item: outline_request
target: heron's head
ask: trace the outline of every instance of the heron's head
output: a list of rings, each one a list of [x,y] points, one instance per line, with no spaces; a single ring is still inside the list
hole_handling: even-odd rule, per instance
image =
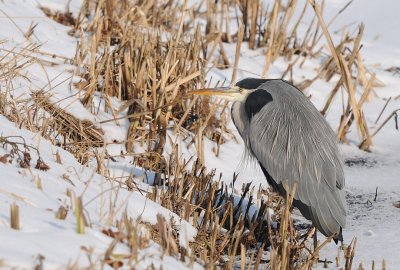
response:
[[[196,90],[189,92],[189,94],[201,95],[212,96],[216,96],[232,101],[244,101],[250,93],[254,92],[260,86],[268,80],[266,79],[251,78],[247,78],[237,82],[234,86],[228,87],[222,87],[208,88]]]

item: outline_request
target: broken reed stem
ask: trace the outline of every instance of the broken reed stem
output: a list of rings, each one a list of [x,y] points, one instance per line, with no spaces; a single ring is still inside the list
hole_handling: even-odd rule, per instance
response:
[[[355,254],[355,250],[357,243],[357,238],[354,238],[350,244],[346,249],[344,252],[345,260],[345,270],[352,270],[352,265]]]
[[[374,137],[388,122],[392,117],[396,117],[397,113],[400,112],[400,109],[397,109],[393,111],[383,122],[371,135],[371,137]]]
[[[271,18],[272,22],[270,26],[270,37],[268,42],[269,44],[267,54],[266,53],[265,67],[262,74],[262,78],[267,78],[268,72],[270,67],[272,55],[274,47],[275,38],[276,24],[278,14],[280,5],[280,1],[275,1],[272,16]]]
[[[76,197],[75,200],[75,208],[76,226],[77,224],[76,230],[78,234],[84,234],[85,232],[85,223],[83,211],[82,197]]]
[[[241,270],[245,270],[246,260],[246,248],[242,243],[241,245],[241,261],[240,259],[241,264],[240,268]]]
[[[372,143],[368,128],[366,125],[366,121],[360,109],[363,119],[361,129],[363,133],[362,142],[361,146],[360,144],[360,149],[367,150],[367,152],[372,144]],[[357,106],[360,108],[364,105],[364,103],[367,99],[372,88],[373,83],[375,80],[375,74],[372,74],[371,78],[370,79],[367,83],[364,89],[364,91],[358,102]],[[354,114],[349,111],[351,110],[347,110],[345,114],[343,114],[343,119],[347,119],[348,115],[350,115],[346,124],[343,130],[343,135],[345,135],[348,131],[354,119]],[[342,138],[342,142],[344,140],[343,136]]]
[[[251,49],[255,49],[255,41],[257,30],[257,21],[259,9],[259,0],[254,0],[249,2],[251,2],[251,24],[249,42],[249,48]]]
[[[324,20],[322,17],[321,10],[319,6],[315,3],[315,0],[308,0],[308,1],[313,8],[318,19],[320,25],[322,29],[331,51],[332,56],[334,59],[336,63],[339,70],[342,71],[341,63],[339,59],[334,45]]]
[[[282,241],[280,249],[281,249],[282,259],[281,269],[284,270],[286,269],[288,264],[289,264],[288,247],[288,242],[287,235],[290,228],[290,211],[298,184],[298,181],[296,180],[293,185],[291,189],[287,180],[285,183],[285,190],[287,190],[286,197],[286,203],[284,212],[283,216],[281,220],[280,229],[280,236],[282,237]]]
[[[376,124],[377,124],[386,108],[390,101],[391,101],[392,97],[388,97],[390,98],[385,102],[385,104],[377,118],[375,122],[373,123]]]
[[[363,123],[361,116],[361,112],[359,106],[358,108],[357,102],[355,96],[355,91],[352,83],[351,82],[351,75],[349,69],[342,56],[343,55],[338,55],[343,71],[342,76],[344,76],[344,81],[348,91],[350,103],[354,117],[356,121],[357,128],[359,136],[360,136],[362,140],[364,136],[364,134],[361,129],[361,126]],[[346,117],[343,117],[341,124],[338,131],[338,139],[342,139],[345,135],[345,131]]]
[[[223,61],[223,66],[219,68],[228,68],[230,65],[230,61],[225,49],[221,40],[218,41],[218,42],[220,49],[221,56]]]
[[[10,205],[10,224],[11,228],[16,230],[20,230],[20,222],[19,211],[19,207],[14,201],[14,203]]]
[[[238,37],[235,54],[235,59],[232,73],[231,82],[233,85],[236,81],[238,64],[239,62],[241,45],[243,40],[244,34],[244,25],[241,25],[239,29],[238,36]]]
[[[65,220],[66,216],[67,218],[68,211],[64,206],[60,206],[55,216],[56,219]]]

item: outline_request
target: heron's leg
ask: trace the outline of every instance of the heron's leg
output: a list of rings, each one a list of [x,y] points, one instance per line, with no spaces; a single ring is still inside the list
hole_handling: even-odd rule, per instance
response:
[[[314,251],[316,250],[318,243],[317,234],[317,230],[315,227],[315,231],[313,237]]]

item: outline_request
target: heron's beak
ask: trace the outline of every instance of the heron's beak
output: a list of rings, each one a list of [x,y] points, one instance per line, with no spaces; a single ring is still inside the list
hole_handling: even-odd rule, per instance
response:
[[[234,87],[224,87],[208,88],[190,91],[189,90],[188,94],[201,95],[212,96],[216,96],[229,100],[235,101],[244,99],[244,95],[243,90],[236,86],[232,86]]]

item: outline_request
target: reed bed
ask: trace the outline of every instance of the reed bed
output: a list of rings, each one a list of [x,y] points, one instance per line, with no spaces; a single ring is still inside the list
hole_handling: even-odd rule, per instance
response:
[[[205,81],[209,68],[233,68],[231,83],[236,80],[240,49],[244,46],[265,51],[265,67],[260,76],[268,77],[270,66],[280,57],[287,59],[287,68],[281,77],[296,84],[303,91],[319,79],[336,82],[321,113],[327,113],[334,97],[341,89],[348,93],[338,130],[338,139],[347,143],[346,135],[354,122],[360,137],[360,149],[369,150],[376,131],[371,136],[362,109],[363,105],[370,97],[371,91],[380,84],[375,75],[369,72],[362,62],[361,45],[364,26],[353,36],[346,33],[338,44],[334,44],[324,21],[321,7],[311,0],[302,7],[294,0],[285,1],[275,0],[265,7],[262,1],[216,1],[206,0],[189,8],[186,2],[171,1],[85,0],[77,19],[69,11],[62,13],[42,9],[51,18],[72,28],[70,34],[79,38],[75,59],[69,59],[77,67],[73,74],[81,79],[72,86],[80,91],[80,101],[95,115],[94,94],[100,94],[113,118],[102,122],[117,122],[119,113],[125,111],[130,123],[126,146],[127,154],[134,154],[136,165],[158,172],[158,180],[147,196],[192,224],[198,231],[195,241],[189,244],[191,252],[180,245],[174,225],[160,217],[156,226],[133,221],[126,216],[114,222],[117,226],[102,232],[114,239],[101,262],[116,268],[136,262],[138,250],[147,247],[150,240],[158,241],[167,255],[190,259],[189,264],[197,261],[209,269],[246,269],[265,267],[272,269],[309,269],[318,262],[320,250],[331,238],[313,248],[309,240],[314,232],[297,227],[290,214],[294,191],[284,199],[269,190],[245,184],[240,191],[234,189],[235,176],[230,187],[220,181],[213,171],[208,172],[204,165],[204,136],[216,143],[215,155],[231,131],[227,128],[229,113],[227,103],[187,96],[187,91],[210,85],[219,85],[225,82]],[[0,81],[4,87],[0,97],[0,112],[19,125],[40,133],[46,138],[70,151],[84,164],[92,157],[98,160],[98,171],[111,179],[103,167],[104,159],[95,150],[106,146],[101,128],[90,122],[80,120],[58,107],[44,91],[35,91],[30,99],[9,99],[13,79],[24,76],[20,71],[23,67],[40,60],[36,46],[29,45],[21,50],[8,52],[0,61]],[[187,161],[181,159],[176,148],[168,158],[164,154],[164,148],[168,141],[168,130],[190,139],[197,147],[197,160],[190,170]],[[302,66],[306,61],[320,56],[322,52],[319,41],[324,37],[329,47],[328,56],[314,77],[294,82],[292,76],[294,69]],[[298,27],[306,11],[311,6],[316,14],[303,35],[298,34]],[[356,240],[340,251],[345,254],[345,269],[354,269],[352,263],[356,245]],[[80,198],[75,198],[78,206],[75,210],[79,233],[84,233],[85,222]],[[122,258],[114,256],[113,250],[117,242],[125,242],[130,248],[130,255]],[[236,43],[236,59],[229,59],[225,49],[226,43]],[[111,97],[117,97],[124,103],[118,108],[112,107]],[[18,229],[18,207],[11,210]],[[65,218],[65,210],[60,208],[57,218]],[[135,145],[145,149],[145,153],[136,153]],[[293,15],[296,9],[303,10],[298,18]],[[137,188],[127,183],[125,188],[132,191]],[[138,233],[147,227],[148,234]],[[232,20],[237,22],[236,28],[232,26]]]
[[[112,113],[116,122],[118,112],[126,111],[130,124],[126,145],[127,152],[135,152],[135,145],[139,145],[148,152],[141,159],[150,158],[159,163],[167,139],[166,130],[171,128],[185,137],[193,134],[192,139],[196,146],[200,162],[204,164],[203,136],[215,141],[218,150],[229,132],[227,125],[227,104],[210,103],[208,99],[201,99],[188,96],[186,91],[206,86],[205,78],[210,67],[219,68],[233,67],[232,84],[236,79],[236,73],[241,45],[252,49],[265,48],[265,67],[261,75],[267,78],[270,65],[279,57],[287,58],[288,67],[281,77],[295,83],[303,91],[319,79],[338,80],[320,113],[326,114],[335,95],[343,88],[348,96],[338,129],[338,138],[343,142],[347,142],[346,135],[354,122],[360,137],[360,148],[369,151],[372,141],[362,110],[363,103],[369,98],[373,87],[379,86],[375,76],[368,71],[363,64],[360,49],[364,26],[360,25],[358,33],[354,36],[345,33],[340,44],[333,45],[327,26],[323,19],[322,9],[313,0],[301,7],[296,0],[283,1],[277,0],[265,7],[261,1],[204,1],[188,8],[187,2],[137,1],[86,1],[83,5],[72,31],[80,40],[74,61],[77,66],[75,74],[82,80],[74,86],[81,90],[81,102],[90,109],[94,107],[92,100],[95,92],[100,92],[106,103],[106,109]],[[298,82],[292,80],[293,69],[304,64],[309,59],[317,58],[322,54],[321,40],[324,36],[330,48],[329,54],[315,76]],[[304,35],[298,34],[298,27],[309,7],[314,8],[315,16]],[[223,44],[236,41],[237,48],[234,62],[227,57]],[[114,96],[124,101],[121,107],[113,108],[109,98]],[[296,19],[293,14],[297,8],[303,11]],[[232,20],[237,22],[236,30],[232,33]],[[223,82],[207,82],[215,85]],[[237,17],[232,19],[233,10]],[[205,6],[207,11],[200,11]]]
[[[127,117],[131,123],[129,128],[126,146],[128,152],[134,152],[134,144],[138,143],[148,151],[161,155],[166,141],[166,131],[172,120],[177,126],[177,131],[184,129],[195,133],[202,129],[203,134],[211,139],[215,130],[220,128],[222,124],[216,120],[214,115],[209,116],[212,105],[206,101],[186,98],[187,91],[204,85],[205,67],[203,57],[205,50],[200,29],[196,28],[189,34],[184,24],[185,12],[169,3],[164,6],[155,1],[133,5],[127,1],[100,1],[83,5],[80,17],[81,24],[80,28],[85,30],[81,35],[81,42],[78,48],[75,61],[79,69],[77,75],[83,78],[82,84],[82,103],[89,107],[95,91],[101,92],[107,103],[107,97],[115,96],[126,102],[119,108],[106,107],[113,113],[127,110]],[[87,13],[93,16],[92,20],[84,24]],[[208,119],[208,125],[192,119]],[[184,12],[179,20],[178,12]],[[88,41],[88,32],[92,33]]]
[[[355,269],[364,269],[362,264],[357,265],[353,263],[358,239],[353,239],[349,245],[338,246],[338,251],[334,261],[321,260],[319,253],[324,246],[332,241],[331,237],[313,246],[312,239],[315,229],[298,222],[292,218],[292,202],[297,186],[284,198],[270,190],[245,184],[241,187],[235,187],[235,175],[230,186],[220,181],[215,181],[216,176],[214,171],[209,172],[197,161],[190,170],[184,161],[174,161],[168,164],[168,173],[161,175],[160,185],[154,186],[152,191],[147,192],[147,197],[177,214],[179,218],[192,224],[198,231],[194,241],[185,246],[179,241],[180,227],[174,220],[166,220],[163,216],[158,216],[156,226],[130,219],[125,214],[121,220],[116,221],[117,226],[104,229],[103,233],[115,239],[108,249],[112,251],[116,241],[125,243],[131,248],[131,254],[117,257],[112,252],[108,252],[107,260],[102,260],[115,267],[131,266],[138,262],[138,250],[145,248],[151,240],[161,244],[164,254],[178,258],[190,267],[195,262],[209,269],[311,269],[318,264],[328,267],[341,267],[346,270]],[[137,234],[145,228],[146,233]],[[381,269],[385,269],[384,260]],[[377,269],[375,263],[372,269]],[[168,160],[174,160],[173,156]]]

